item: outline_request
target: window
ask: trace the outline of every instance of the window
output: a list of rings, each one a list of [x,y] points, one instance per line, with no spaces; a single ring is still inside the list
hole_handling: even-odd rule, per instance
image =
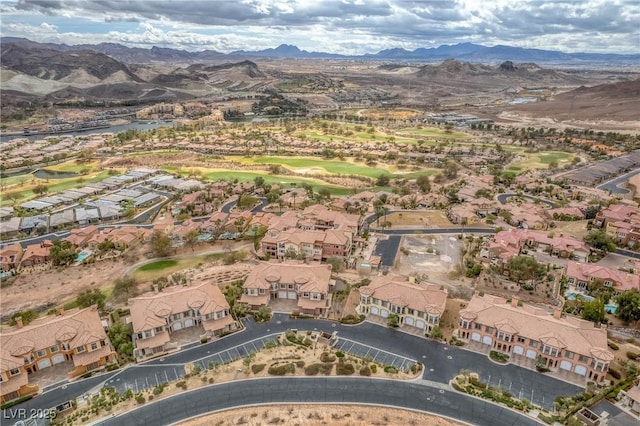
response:
[[[288,284],[288,288],[289,290],[293,290],[294,288],[293,284]]]
[[[588,357],[583,355],[580,355],[579,358],[579,362],[584,363],[586,363],[588,361]]]
[[[93,342],[92,344],[91,342],[91,350],[96,350],[100,347],[99,346],[97,342]]]
[[[52,353],[58,352],[59,348],[59,346],[58,345],[54,345],[49,348],[49,351]]]
[[[518,336],[517,341],[520,343],[524,343],[526,339],[523,337],[522,336]]]
[[[308,292],[304,292],[303,295],[304,298],[309,298],[310,293]],[[365,298],[367,297],[363,298],[363,303],[367,303],[367,298]]]
[[[41,358],[46,356],[46,350],[42,349],[44,350],[38,350],[36,354],[37,354],[37,357]]]
[[[264,293],[265,295],[265,289],[261,289],[263,288],[259,289],[259,294],[263,295]]]
[[[10,375],[13,376],[14,376],[20,373],[20,369],[19,368],[15,368],[10,370]]]
[[[474,327],[475,329],[480,330],[482,327],[482,325],[478,323],[476,323]]]
[[[485,330],[488,333],[493,333],[493,329],[494,331],[493,327],[487,326],[486,325]]]
[[[573,359],[575,354],[573,352],[565,350],[565,352],[564,356],[569,359]]]
[[[281,283],[280,285],[280,289],[286,289],[286,284]]]
[[[161,333],[163,331],[163,327],[156,327],[155,330],[156,333]]]
[[[83,346],[79,346],[76,348],[76,352],[79,353],[85,352],[85,347]]]
[[[534,340],[530,340],[529,345],[530,347],[534,347],[534,348],[538,347],[538,342]]]

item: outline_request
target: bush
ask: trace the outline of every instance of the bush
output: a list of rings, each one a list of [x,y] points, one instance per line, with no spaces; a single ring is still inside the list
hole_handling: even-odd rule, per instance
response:
[[[311,376],[316,375],[320,372],[320,368],[324,365],[319,363],[315,363],[309,365],[305,367],[304,371],[305,375]]]
[[[146,401],[145,397],[141,394],[137,394],[139,395],[136,395],[135,399],[138,404],[142,404],[146,402]]]
[[[640,358],[640,354],[634,352],[628,351],[626,354],[627,358],[628,358],[631,360],[637,360]]]
[[[470,384],[480,389],[486,389],[487,385],[479,380],[479,379],[473,376],[472,375],[469,379]]]
[[[296,367],[300,368],[304,368],[305,366],[305,361],[301,360],[300,361],[296,361],[295,366],[296,364]]]
[[[321,373],[324,375],[330,375],[333,369],[333,365],[335,364],[322,364],[320,368]]]
[[[371,369],[367,366],[365,366],[361,368],[359,372],[361,376],[370,376],[371,374]]]
[[[363,322],[366,317],[366,316],[362,314],[358,316],[352,315],[354,314],[350,314],[343,317],[340,321],[341,323],[346,324],[358,324],[362,322]]]
[[[501,352],[495,351],[491,351],[490,354],[490,358],[495,361],[501,363],[505,363],[509,360],[509,355],[506,354]]]
[[[153,395],[158,395],[162,393],[164,389],[164,385],[157,385],[153,390]]]
[[[615,343],[610,341],[608,341],[608,347],[613,350],[619,350],[619,346]]]
[[[613,377],[618,380],[621,379],[621,373],[618,371],[612,368],[608,368],[610,369],[608,370],[612,377]]]
[[[336,360],[336,356],[328,352],[323,352],[320,357],[320,360],[324,363],[328,363],[333,362]]]
[[[336,357],[340,358],[344,358],[345,356],[345,354],[341,351],[337,351],[335,354]]]
[[[336,370],[336,374],[339,375],[351,375],[355,372],[355,368],[353,364],[341,362],[337,364]]]
[[[393,374],[398,373],[398,369],[396,367],[389,365],[384,367],[384,372],[386,373]]]
[[[373,374],[377,373],[377,365],[375,364],[371,364],[370,367],[370,369]]]
[[[253,374],[257,374],[261,372],[266,366],[266,364],[254,364],[251,366],[251,370]]]
[[[270,375],[283,376],[287,374],[287,373],[291,373],[295,372],[295,368],[294,364],[290,363],[286,364],[278,365],[275,365],[275,364],[269,367],[268,372]]]
[[[207,343],[209,340],[209,338],[208,337],[204,337],[200,339],[200,343],[203,344]]]
[[[32,399],[34,395],[28,395],[23,397],[22,397],[6,402],[7,403],[1,405],[0,408],[1,410],[5,410],[15,405],[19,404],[28,400]]]
[[[186,391],[187,387],[186,381],[182,380],[176,383],[176,387],[180,388]]]

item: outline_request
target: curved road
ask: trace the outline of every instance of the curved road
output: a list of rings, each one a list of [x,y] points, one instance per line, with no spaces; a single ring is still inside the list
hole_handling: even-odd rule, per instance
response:
[[[613,194],[625,194],[630,192],[630,190],[626,188],[619,187],[620,184],[628,180],[633,176],[640,173],[640,168],[634,170],[607,182],[596,187],[598,189],[606,191],[609,191]]]
[[[334,377],[312,378],[281,378],[255,379],[214,385],[183,393],[149,404],[144,405],[139,408],[105,420],[97,424],[107,426],[115,426],[175,424],[187,418],[215,411],[249,405],[262,404],[267,405],[285,403],[325,403],[342,404],[347,403],[384,405],[430,412],[457,419],[475,425],[483,426],[506,425],[540,425],[540,422],[515,411],[480,400],[458,392],[438,389],[411,382],[403,382],[375,379]]]
[[[556,208],[557,204],[545,199],[528,195],[521,195],[513,193],[506,193],[500,194],[496,197],[501,204],[505,204],[509,198],[523,198],[533,202],[537,201],[551,208]]]

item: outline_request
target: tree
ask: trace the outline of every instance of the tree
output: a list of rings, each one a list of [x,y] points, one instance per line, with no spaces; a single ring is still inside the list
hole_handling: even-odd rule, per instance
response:
[[[381,173],[378,177],[375,184],[377,185],[375,186],[386,186],[389,184],[390,180],[390,178],[388,174]]]
[[[329,189],[327,188],[322,188],[318,191],[318,195],[323,199],[325,199],[329,200],[331,197],[331,193]]]
[[[254,207],[258,202],[258,200],[256,197],[249,195],[240,195],[237,201],[237,207],[241,209],[250,208]]]
[[[124,294],[128,295],[132,293],[136,287],[137,283],[136,279],[131,276],[127,276],[116,279],[114,283],[114,289],[113,291],[115,296],[119,296]]]
[[[67,265],[74,261],[77,258],[76,251],[71,242],[64,240],[54,240],[52,246],[50,250],[50,255],[52,262],[54,266],[60,266]]]
[[[97,305],[99,310],[103,310],[105,305],[106,295],[102,293],[100,289],[92,289],[81,292],[77,297],[76,301],[79,307],[86,308],[93,305]]]
[[[594,299],[591,301],[586,301],[584,304],[582,314],[582,318],[586,320],[591,321],[597,324],[602,323],[605,319],[605,315],[604,302],[599,299]]]
[[[48,192],[48,188],[46,185],[42,184],[38,184],[32,188],[33,193],[37,195],[41,195],[46,193]]]
[[[640,292],[634,289],[633,290],[629,290],[622,293],[615,299],[618,306],[616,310],[616,316],[626,322],[640,321]]]
[[[22,320],[23,325],[27,325],[38,317],[37,313],[33,310],[29,310],[25,311],[18,311],[11,315],[11,318],[9,324],[11,326],[15,326],[16,324],[16,318],[20,317]]]
[[[155,257],[165,257],[169,255],[171,250],[171,240],[169,236],[163,232],[159,231],[154,231],[151,237],[151,245],[153,253]]]
[[[458,165],[453,161],[447,161],[445,164],[442,172],[445,178],[450,179],[455,179],[457,176],[458,169]]]
[[[270,320],[271,318],[271,310],[267,307],[262,305],[254,315],[254,318],[256,322],[265,322]]]
[[[507,267],[510,277],[519,284],[529,280],[534,281],[534,288],[535,286],[535,281],[540,279],[546,274],[546,269],[544,265],[538,263],[534,258],[529,256],[520,255],[511,258],[507,263]]]
[[[397,314],[393,313],[390,313],[387,319],[387,323],[388,327],[396,328],[399,327],[399,317]]]
[[[13,192],[6,193],[4,196],[8,199],[12,201],[15,206],[16,202],[22,198],[22,194],[21,193],[17,191],[13,191]]]
[[[616,250],[616,245],[614,241],[607,235],[605,229],[599,229],[601,230],[592,231],[584,237],[584,241],[595,249],[600,250],[606,252],[611,252]]]
[[[264,186],[265,182],[264,178],[260,176],[258,176],[254,178],[254,184],[256,188],[261,188]]]
[[[121,321],[116,321],[111,326],[108,333],[109,339],[119,356],[126,360],[133,357],[133,345],[131,341],[132,326],[126,324]]]
[[[430,179],[428,175],[421,175],[416,178],[416,183],[420,189],[423,193],[428,193],[431,189],[430,183]]]
[[[193,229],[186,234],[184,238],[184,245],[191,248],[193,252],[195,246],[198,241],[199,231],[194,229]]]
[[[344,260],[338,257],[331,257],[327,259],[326,263],[332,266],[332,272],[338,273],[344,270]]]
[[[429,333],[429,337],[435,340],[440,340],[443,338],[443,334],[439,326],[437,325],[435,325],[432,329],[430,335]]]

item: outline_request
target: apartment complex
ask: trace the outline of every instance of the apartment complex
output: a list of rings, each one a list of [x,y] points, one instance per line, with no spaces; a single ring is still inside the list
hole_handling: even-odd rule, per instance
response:
[[[302,313],[317,316],[325,316],[330,305],[329,291],[331,278],[331,266],[316,264],[294,264],[263,262],[253,268],[243,285],[243,293],[240,299],[240,303],[248,304],[254,309],[269,305],[269,302],[276,299],[297,301],[297,309]]]
[[[512,298],[510,303],[504,298],[488,295],[474,295],[466,308],[460,312],[458,336],[463,341],[480,343],[491,349],[509,354],[512,358],[521,357],[532,360],[538,365],[554,371],[565,370],[589,381],[601,382],[605,379],[610,363],[615,357],[607,348],[607,335],[606,328],[596,326],[591,322],[570,316],[563,317],[559,308],[551,315],[544,309],[520,304],[516,298]]]
[[[356,310],[361,314],[378,316],[386,319],[392,314],[397,314],[400,326],[404,325],[418,328],[429,334],[438,323],[446,308],[447,291],[434,284],[418,284],[410,282],[405,278],[397,275],[383,275],[374,277],[369,285],[359,288],[360,296],[360,302]]]
[[[61,310],[58,315],[37,319],[25,326],[21,318],[16,319],[16,326],[0,333],[0,398],[2,403],[38,392],[38,384],[29,384],[29,376],[41,370],[65,363],[72,363],[73,368],[68,377],[73,378],[90,371],[98,369],[116,361],[116,356],[108,339],[96,307],[92,306],[84,309],[76,309],[65,312]]]
[[[640,208],[621,204],[615,204],[599,211],[594,220],[594,225],[605,229],[607,234],[612,238],[620,245],[632,248],[637,248],[640,243]]]
[[[230,312],[230,307],[220,289],[213,283],[204,283],[194,286],[177,286],[165,288],[162,292],[152,292],[129,300],[133,329],[132,339],[135,347],[134,354],[137,360],[157,356],[177,348],[178,344],[171,339],[172,332],[192,327],[201,327],[203,335],[216,336],[237,329],[237,325]]]

